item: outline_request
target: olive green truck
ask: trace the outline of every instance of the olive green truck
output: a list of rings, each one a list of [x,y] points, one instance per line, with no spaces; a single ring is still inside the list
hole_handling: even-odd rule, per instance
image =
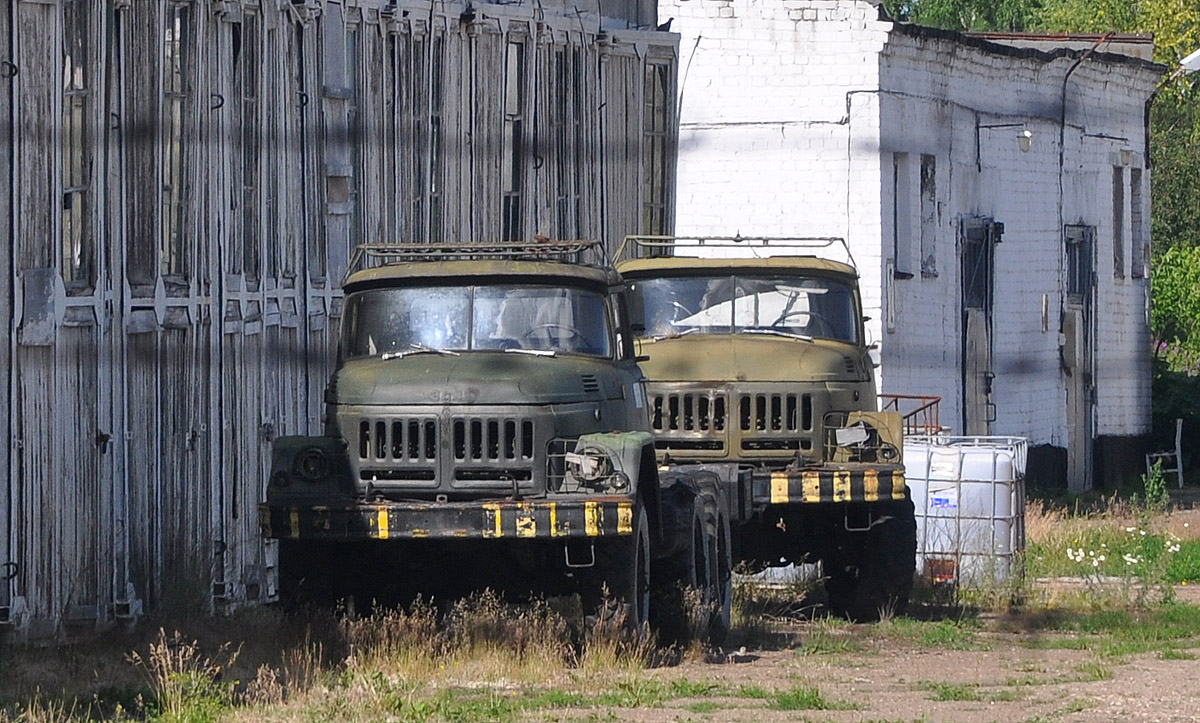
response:
[[[621,615],[628,623],[678,627],[678,590],[693,589],[710,636],[718,640],[729,627],[733,566],[822,560],[832,607],[854,618],[868,618],[902,606],[911,585],[915,535],[900,464],[898,421],[874,411],[874,395],[853,268],[816,265],[746,271],[746,279],[793,279],[776,285],[776,296],[806,287],[806,278],[827,282],[827,290],[804,294],[814,314],[826,300],[847,304],[832,323],[849,324],[851,331],[826,336],[742,329],[738,274],[722,266],[729,294],[684,301],[654,293],[655,283],[704,278],[705,260],[638,259],[613,268],[598,242],[566,241],[521,244],[416,244],[359,246],[347,276],[336,364],[327,388],[324,435],[277,438],[260,519],[262,534],[279,543],[279,594],[287,600],[400,599],[486,587],[517,595],[577,595],[587,615]],[[670,241],[634,241],[634,250],[670,253]],[[689,324],[726,313],[728,324]],[[781,354],[804,360],[784,369]]]

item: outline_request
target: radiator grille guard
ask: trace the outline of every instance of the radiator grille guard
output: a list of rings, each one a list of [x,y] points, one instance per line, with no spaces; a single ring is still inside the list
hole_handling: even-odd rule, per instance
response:
[[[814,447],[814,440],[820,434],[814,423],[813,394],[743,385],[715,388],[704,386],[689,388],[684,386],[650,384],[650,419],[658,451],[679,458],[791,458],[798,452],[819,454],[819,447]]]
[[[551,422],[536,410],[463,411],[450,409],[439,413],[397,411],[355,416],[343,421],[342,428],[346,436],[351,458],[351,466],[358,488],[389,496],[418,497],[443,495],[459,498],[485,493],[506,494],[538,494],[546,490],[546,449],[550,439]]]

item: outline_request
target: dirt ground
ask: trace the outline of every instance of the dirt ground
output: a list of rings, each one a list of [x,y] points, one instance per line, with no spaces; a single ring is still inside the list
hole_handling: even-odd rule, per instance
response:
[[[1117,658],[1100,657],[1086,650],[1030,648],[1033,640],[1028,633],[983,632],[976,640],[977,650],[948,650],[914,646],[890,639],[870,642],[864,650],[850,653],[807,654],[798,650],[754,652],[731,656],[728,662],[695,662],[648,672],[666,682],[680,678],[718,683],[732,690],[744,685],[776,690],[814,686],[832,707],[849,703],[855,710],[771,710],[765,700],[711,697],[671,700],[663,708],[615,710],[616,720],[649,721],[869,721],[1021,722],[1200,721],[1200,664],[1195,660],[1167,660],[1154,653]],[[938,698],[968,697],[974,700],[938,700]]]

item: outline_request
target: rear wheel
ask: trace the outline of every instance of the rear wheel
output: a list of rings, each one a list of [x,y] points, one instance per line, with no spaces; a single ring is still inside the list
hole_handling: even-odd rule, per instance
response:
[[[709,623],[709,641],[717,645],[723,643],[730,630],[733,592],[732,561],[730,538],[730,526],[728,518],[718,513],[707,518],[706,525],[711,546],[709,558],[710,603],[712,614]]]
[[[873,510],[870,529],[864,532],[852,532],[839,528],[837,545],[824,559],[825,584],[831,612],[857,622],[875,621],[881,617],[903,613],[907,605],[915,573],[916,533],[914,510],[911,499],[878,504]]]

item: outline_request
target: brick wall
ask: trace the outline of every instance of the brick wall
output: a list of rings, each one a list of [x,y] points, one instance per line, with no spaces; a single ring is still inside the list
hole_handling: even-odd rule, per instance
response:
[[[962,282],[957,237],[961,216],[991,217],[1004,224],[1003,241],[996,247],[993,327],[994,433],[1029,436],[1031,443],[1066,446],[1066,384],[1060,357],[1060,318],[1065,292],[1063,223],[1095,226],[1096,292],[1095,339],[1096,435],[1136,435],[1149,430],[1149,360],[1145,314],[1146,280],[1131,275],[1133,224],[1141,218],[1140,238],[1149,238],[1149,172],[1144,166],[1143,105],[1158,75],[1151,67],[1096,54],[1078,65],[1067,84],[1061,191],[1059,141],[1064,76],[1076,61],[1072,56],[1005,50],[945,33],[894,30],[869,3],[840,0],[662,0],[658,15],[681,34],[681,120],[676,233],[830,235],[847,237],[860,270],[870,338],[880,342],[882,391],[941,395],[943,421],[962,431]],[[1124,276],[1113,276],[1113,166],[1124,163]],[[1131,168],[1141,171],[1143,214],[1131,208]],[[1030,151],[1020,151],[1017,135],[1027,129],[1033,137]],[[934,183],[922,203],[922,165]]]

